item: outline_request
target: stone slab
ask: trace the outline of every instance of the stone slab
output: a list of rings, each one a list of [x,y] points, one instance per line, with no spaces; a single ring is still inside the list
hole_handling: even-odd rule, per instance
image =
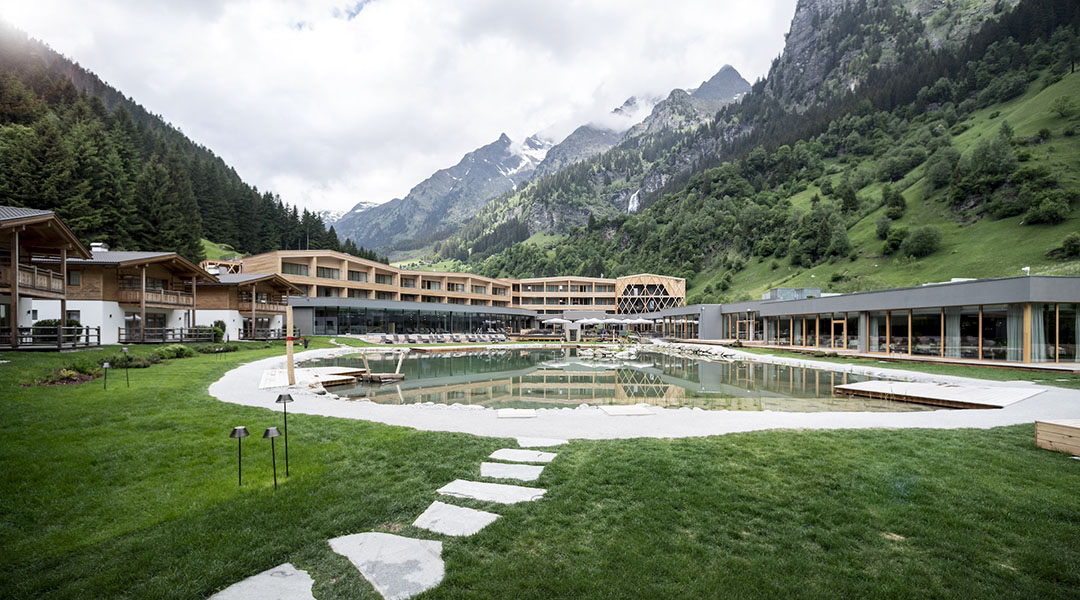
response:
[[[488,457],[493,459],[514,462],[550,463],[558,454],[533,450],[511,449],[498,449]]]
[[[484,511],[442,503],[436,500],[414,521],[412,525],[438,533],[455,536],[469,536],[478,532],[491,523],[498,519],[500,515]]]
[[[458,479],[439,489],[438,493],[449,496],[505,504],[513,504],[538,500],[547,492],[543,489],[504,484],[476,482]]]
[[[599,406],[600,410],[610,416],[641,416],[654,415],[654,412],[642,406],[632,405],[604,405]]]
[[[563,445],[568,441],[564,439],[527,437],[518,437],[516,440],[519,446],[523,448],[551,447]]]
[[[369,532],[344,536],[328,540],[333,550],[349,559],[381,595],[388,600],[402,600],[421,593],[438,585],[445,575],[445,567],[441,556],[442,542],[417,539],[377,532]]]
[[[538,479],[544,468],[543,466],[483,462],[481,465],[481,476],[486,477],[504,479],[514,479],[522,481],[534,481]]]
[[[210,597],[210,600],[314,600],[312,593],[313,580],[307,572],[296,568],[290,563],[284,563],[234,584]]]
[[[497,418],[503,419],[512,418],[537,418],[537,413],[535,409],[502,408],[497,410]]]

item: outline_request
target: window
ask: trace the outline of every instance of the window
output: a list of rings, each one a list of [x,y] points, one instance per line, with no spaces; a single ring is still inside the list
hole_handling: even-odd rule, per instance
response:
[[[65,321],[70,321],[75,321],[81,324],[81,311],[77,310],[67,310],[65,316]],[[65,322],[65,326],[67,323]]]
[[[317,267],[317,277],[321,278],[332,279],[339,279],[339,269],[330,268],[326,267]]]
[[[393,275],[387,274],[375,274],[375,283],[381,285],[393,285]]]
[[[567,292],[567,286],[563,285],[546,285],[546,292],[550,293]]]
[[[487,295],[487,287],[483,286],[473,285],[472,288],[472,293],[474,294]]]
[[[81,271],[67,271],[67,285],[72,286],[81,286]]]
[[[442,289],[441,282],[426,280],[422,280],[421,285],[422,289],[431,290],[437,291]]]
[[[32,309],[31,312],[31,318],[34,322],[38,320],[38,310],[36,309]]]
[[[309,276],[308,266],[294,263],[282,262],[282,270],[283,274],[287,274],[301,276]]]
[[[378,291],[380,292],[376,292],[376,300],[394,300],[394,293],[392,292]],[[404,296],[403,299],[404,301]]]
[[[348,273],[348,280],[350,281],[366,283],[368,282],[368,277],[366,272],[357,271],[350,270]]]
[[[570,285],[570,293],[591,293],[593,288],[592,284],[581,284],[579,285]]]
[[[322,286],[317,286],[317,297],[339,297],[339,291],[337,288]]]
[[[369,293],[365,290],[349,289],[348,292],[348,298],[367,298]]]
[[[454,283],[452,282],[447,284],[447,290],[451,292],[465,292],[465,284],[461,283]]]
[[[492,290],[492,294],[496,296],[500,296],[503,297],[507,296],[507,292],[506,288],[493,288]]]
[[[596,284],[594,287],[595,293],[615,293],[615,284]]]
[[[401,278],[401,287],[406,288],[416,288],[416,278]]]

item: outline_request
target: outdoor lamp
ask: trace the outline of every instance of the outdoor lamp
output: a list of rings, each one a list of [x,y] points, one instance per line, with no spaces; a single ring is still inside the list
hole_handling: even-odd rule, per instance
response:
[[[274,438],[281,436],[281,432],[275,427],[268,427],[264,433],[263,438],[264,439],[270,438],[271,442],[274,483],[275,490],[277,489],[276,466],[276,454],[274,446]]]
[[[286,474],[287,478],[289,475],[288,443],[287,432],[287,404],[294,401],[290,394],[282,394],[277,397],[275,402],[282,405],[283,409],[285,446]]]
[[[107,381],[108,371],[111,365],[107,362],[103,362],[102,366],[104,374],[103,383],[103,389],[107,391]]]
[[[130,360],[127,356],[128,350],[127,346],[120,349],[124,356],[125,360],[125,370],[126,384],[129,389],[130,385],[129,368]]]
[[[236,426],[230,433],[229,437],[238,439],[238,485],[242,486],[241,469],[242,460],[241,457],[241,446],[242,438],[248,437],[249,433],[245,426]]]

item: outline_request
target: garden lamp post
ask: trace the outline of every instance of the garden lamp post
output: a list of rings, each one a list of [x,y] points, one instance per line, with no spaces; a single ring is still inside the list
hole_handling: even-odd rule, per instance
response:
[[[238,440],[238,486],[242,486],[242,466],[241,447],[242,439],[250,435],[245,426],[236,426],[230,433],[230,438],[234,438]]]
[[[272,459],[274,483],[275,490],[277,489],[276,466],[276,454],[274,446],[274,438],[280,436],[281,432],[275,427],[270,427],[264,432],[263,439],[269,438],[271,441]]]
[[[125,374],[127,387],[130,388],[129,366],[130,360],[128,356],[128,348],[124,346],[121,350],[124,356],[125,362]]]
[[[285,450],[286,474],[287,478],[289,475],[288,441],[287,428],[287,404],[293,402],[293,399],[290,394],[282,394],[277,397],[275,402],[282,405],[283,409],[284,426]]]
[[[104,373],[103,384],[103,389],[107,392],[107,376],[110,365],[107,361],[101,365]]]

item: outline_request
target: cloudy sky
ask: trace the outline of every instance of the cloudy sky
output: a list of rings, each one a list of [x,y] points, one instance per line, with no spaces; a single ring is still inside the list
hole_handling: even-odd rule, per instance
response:
[[[314,209],[346,210],[358,201],[382,202],[401,195],[436,170],[456,163],[464,153],[495,140],[503,131],[516,141],[538,132],[559,140],[578,125],[598,119],[632,95],[664,95],[674,87],[694,87],[729,62],[750,82],[765,74],[772,59],[780,52],[796,0],[761,0],[753,3],[722,0],[361,0],[93,0],[0,0],[0,16],[76,61],[223,157],[248,183],[279,193],[286,201]]]

